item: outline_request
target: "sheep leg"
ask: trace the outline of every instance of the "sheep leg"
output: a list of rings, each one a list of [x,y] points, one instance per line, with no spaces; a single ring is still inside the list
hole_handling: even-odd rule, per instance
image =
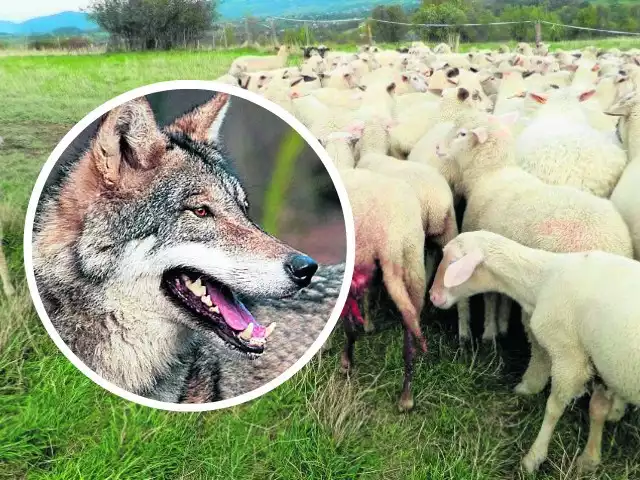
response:
[[[433,278],[438,265],[437,260],[437,252],[430,248],[426,248],[425,251],[425,277],[429,284]]]
[[[415,347],[413,342],[413,338],[410,331],[404,326],[404,342],[403,346],[404,368],[404,373],[403,390],[398,405],[400,412],[405,412],[410,410],[413,408],[414,404],[413,396],[411,390],[411,386],[413,374]]]
[[[498,331],[500,335],[505,335],[508,333],[509,321],[511,312],[512,302],[511,298],[501,294],[498,309]]]
[[[402,276],[398,275],[394,270],[393,265],[386,265],[382,267],[383,273],[383,281],[389,295],[395,304],[402,316],[404,325],[410,330],[423,350],[426,351],[426,343],[420,327],[418,314],[403,280]]]
[[[492,342],[495,350],[496,345],[497,327],[497,307],[499,299],[499,294],[495,293],[487,293],[482,297],[484,298],[485,308],[484,331],[482,337],[483,342],[487,343]]]
[[[457,305],[458,315],[458,326],[460,347],[465,350],[467,346],[471,344],[470,312],[470,300],[467,298],[460,300]]]
[[[363,328],[366,333],[371,333],[376,329],[370,319],[371,313],[371,296],[368,288],[363,295]]]
[[[515,393],[522,395],[531,395],[539,393],[544,389],[549,379],[551,372],[551,361],[547,352],[540,344],[531,330],[530,325],[530,316],[523,312],[522,315],[524,328],[529,342],[531,346],[531,356],[530,361],[521,381],[514,389]]]
[[[15,291],[11,283],[7,264],[5,256],[1,249],[1,245],[0,246],[0,279],[2,280],[4,292],[7,297],[14,296]],[[0,242],[1,243],[1,237]]]
[[[590,426],[587,443],[583,452],[578,460],[579,471],[592,471],[600,464],[601,458],[601,450],[604,425],[613,403],[610,394],[607,394],[602,386],[599,385],[595,387],[591,397],[589,406]]]
[[[615,394],[613,394],[612,399],[612,405],[608,415],[607,416],[607,421],[614,422],[618,422],[624,416],[626,408],[626,402],[622,398]]]
[[[350,320],[346,318],[343,318],[344,328],[346,336],[346,340],[344,348],[341,357],[341,371],[346,374],[350,372],[353,367],[354,362],[353,360],[354,346],[357,339],[357,334]]]
[[[570,401],[584,392],[584,388],[591,375],[588,358],[582,352],[570,350],[572,346],[559,345],[557,355],[552,357],[552,370],[553,374],[551,392],[547,401],[544,419],[537,437],[529,451],[522,461],[523,466],[527,472],[532,473],[546,460],[550,441],[556,426],[566,407]]]

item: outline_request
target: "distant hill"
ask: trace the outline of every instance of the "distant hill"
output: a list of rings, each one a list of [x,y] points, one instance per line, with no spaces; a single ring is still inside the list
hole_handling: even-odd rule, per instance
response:
[[[314,14],[339,13],[351,12],[355,14],[363,14],[381,4],[400,4],[408,6],[416,6],[420,4],[420,0],[223,0],[219,6],[219,11],[223,19],[237,19],[249,14],[256,17],[275,16],[296,16],[301,17]]]
[[[86,13],[68,11],[52,15],[33,18],[20,23],[0,20],[0,33],[16,35],[25,35],[51,33],[57,30],[65,29],[73,29],[73,31],[88,31],[97,30],[98,26],[89,19]]]
[[[354,15],[362,15],[377,5],[382,4],[401,4],[409,6],[418,6],[420,0],[221,0],[218,11],[223,19],[236,20],[248,15],[257,17],[276,16],[307,16],[315,14],[338,13],[350,13]],[[44,34],[67,31],[86,31],[97,30],[98,26],[90,21],[86,13],[68,11],[52,15],[34,18],[20,23],[0,20],[0,34],[17,35]]]

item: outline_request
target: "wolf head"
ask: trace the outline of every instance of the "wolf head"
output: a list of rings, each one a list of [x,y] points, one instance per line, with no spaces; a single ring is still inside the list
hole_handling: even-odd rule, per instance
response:
[[[276,297],[290,296],[309,284],[318,267],[314,261],[260,229],[248,216],[249,204],[246,193],[234,172],[220,143],[220,129],[230,102],[228,94],[218,93],[211,101],[194,109],[160,131],[147,100],[140,98],[117,107],[105,116],[89,149],[75,167],[62,187],[55,207],[45,219],[44,229],[36,240],[36,251],[51,248],[53,244],[73,251],[73,275],[93,285],[116,286],[136,305],[136,299],[152,300],[163,313],[163,318],[195,328],[213,331],[228,346],[248,354],[260,354],[274,326],[263,327],[238,299],[237,295]]]

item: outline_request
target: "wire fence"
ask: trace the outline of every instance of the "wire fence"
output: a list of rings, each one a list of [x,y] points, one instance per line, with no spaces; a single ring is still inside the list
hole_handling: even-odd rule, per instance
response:
[[[252,46],[257,45],[266,46],[283,44],[310,45],[316,43],[352,44],[375,43],[396,43],[400,44],[418,40],[450,42],[456,36],[461,43],[476,43],[510,41],[544,41],[559,42],[576,39],[587,40],[600,40],[616,37],[627,37],[626,40],[638,39],[640,32],[634,32],[594,28],[563,24],[540,20],[504,21],[484,23],[415,23],[399,22],[369,17],[359,17],[339,19],[308,19],[277,16],[272,16],[261,20],[249,17],[242,22],[217,24],[216,29],[212,34],[213,47]],[[389,35],[384,35],[378,25],[396,27],[392,40],[388,40]]]

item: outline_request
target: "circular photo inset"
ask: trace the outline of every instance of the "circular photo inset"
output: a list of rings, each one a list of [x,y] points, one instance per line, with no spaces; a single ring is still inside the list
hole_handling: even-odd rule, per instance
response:
[[[54,150],[39,177],[30,202],[25,229],[25,260],[30,290],[39,315],[57,346],[87,376],[112,392],[138,403],[171,410],[198,411],[237,405],[274,389],[306,364],[320,348],[334,328],[345,302],[353,269],[354,245],[353,222],[347,196],[337,171],[316,139],[286,111],[243,89],[211,82],[181,81],[156,84],[131,91],[103,105],[79,122]]]

